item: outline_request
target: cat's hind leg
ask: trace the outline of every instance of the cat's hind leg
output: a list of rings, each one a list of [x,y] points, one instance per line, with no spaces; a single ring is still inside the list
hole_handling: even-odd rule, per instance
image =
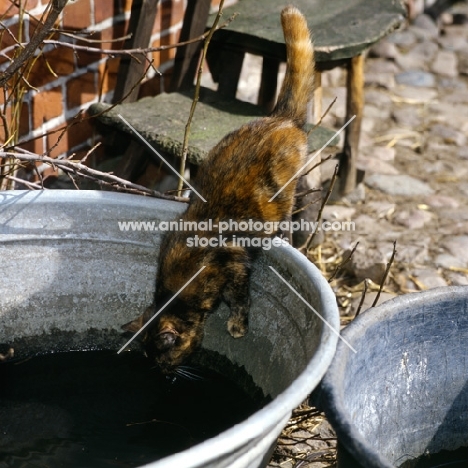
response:
[[[248,287],[247,289],[246,296],[238,294],[238,290],[236,293],[236,297],[232,298],[233,291],[229,291],[227,295],[229,297],[224,296],[224,300],[230,305],[230,314],[227,323],[227,327],[228,331],[232,337],[237,338],[243,337],[248,332],[248,319],[250,304],[250,298],[248,294]]]
[[[230,278],[223,291],[223,299],[230,308],[230,314],[227,323],[227,329],[231,336],[235,338],[239,338],[245,335],[248,330],[248,320],[250,304],[250,300],[249,287],[250,283],[249,278],[249,269],[244,265],[237,265],[236,274]]]

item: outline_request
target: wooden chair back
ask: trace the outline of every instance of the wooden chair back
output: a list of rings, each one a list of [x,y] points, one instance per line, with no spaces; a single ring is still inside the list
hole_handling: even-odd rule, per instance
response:
[[[147,48],[151,38],[159,0],[133,0],[129,25],[127,33],[130,37],[126,41],[124,45],[125,49]],[[118,76],[113,99],[113,103],[122,102],[135,102],[138,98],[141,78],[147,65],[145,54],[141,54],[139,62],[131,57],[125,57],[121,59],[118,71]],[[199,61],[200,54],[203,44],[201,40],[177,48],[170,88],[171,92],[183,90],[192,86]],[[180,36],[179,42],[184,42],[202,35],[205,30],[211,4],[211,0],[189,0],[187,4]]]

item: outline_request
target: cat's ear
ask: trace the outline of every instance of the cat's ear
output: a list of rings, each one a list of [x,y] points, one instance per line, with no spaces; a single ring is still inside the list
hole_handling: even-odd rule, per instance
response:
[[[153,310],[152,306],[151,306],[147,308],[145,312],[132,321],[125,324],[121,327],[123,330],[134,333],[138,332],[149,319],[152,315],[152,310]]]
[[[135,333],[139,331],[142,327],[144,323],[143,322],[143,315],[142,315],[137,318],[136,319],[121,326],[121,329],[128,332]]]

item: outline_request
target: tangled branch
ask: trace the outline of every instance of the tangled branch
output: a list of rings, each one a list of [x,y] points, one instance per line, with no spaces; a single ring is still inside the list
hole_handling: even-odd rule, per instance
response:
[[[198,42],[203,41],[215,31],[224,28],[232,22],[236,15],[233,15],[228,19],[224,23],[209,30],[199,36],[186,41],[154,47],[127,49],[109,49],[82,45],[50,39],[42,39],[40,44],[47,45],[59,46],[72,49],[75,51],[80,51],[89,53],[102,54],[112,57],[130,56],[138,60],[135,56],[157,52],[164,51]],[[0,86],[6,83],[12,76],[34,53],[37,48],[37,46],[29,54],[29,50],[33,47],[29,45],[34,41],[27,43],[16,43],[2,50],[4,56],[10,52],[20,47],[24,47],[23,51],[19,57],[15,59],[9,67],[0,78]],[[16,70],[10,74],[10,68]],[[70,34],[60,33],[66,36],[70,36]],[[79,40],[85,41],[85,38],[79,38]],[[120,41],[127,37],[119,38]],[[46,30],[44,37],[48,34]],[[116,42],[107,40],[105,42]],[[105,41],[95,41],[98,42],[103,42]],[[29,48],[27,53],[26,48]]]
[[[14,60],[0,77],[0,87],[4,86],[33,55],[38,47],[43,43],[45,38],[50,32],[66,4],[68,0],[52,0],[49,12],[42,26],[39,26],[35,32],[29,43],[27,43],[18,57]]]
[[[81,160],[79,161],[67,159],[56,159],[45,156],[38,155],[16,147],[16,151],[0,151],[0,158],[8,158],[13,161],[7,164],[15,165],[19,162],[37,163],[38,162],[50,165],[55,169],[59,169],[72,177],[82,177],[104,185],[112,187],[114,190],[123,191],[130,193],[135,193],[173,201],[188,202],[187,198],[176,196],[166,195],[159,192],[131,182],[109,173],[102,172],[84,165]]]

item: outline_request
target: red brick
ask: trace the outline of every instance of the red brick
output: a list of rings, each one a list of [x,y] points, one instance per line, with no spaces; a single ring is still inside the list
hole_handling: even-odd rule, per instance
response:
[[[15,44],[18,39],[19,32],[19,28],[18,24],[14,24],[9,27],[9,32],[2,28],[0,30],[0,50],[4,51],[3,50]],[[0,56],[0,64],[2,64],[8,60],[4,56]],[[11,49],[11,50],[7,55],[12,59],[15,49]]]
[[[91,9],[90,0],[80,0],[75,3],[68,3],[63,11],[63,27],[66,29],[70,29],[77,30],[86,29],[92,26],[91,21]],[[99,2],[103,0],[98,0]]]
[[[77,68],[83,68],[87,66],[100,61],[104,54],[100,53],[89,52],[85,50],[76,50],[75,54],[77,66]],[[91,44],[87,42],[83,41],[77,41],[77,45],[87,47],[89,46],[100,49],[104,46],[100,43]],[[102,36],[101,32],[96,32],[98,33],[92,35],[92,40],[101,40]]]
[[[153,65],[157,68],[162,64],[174,58],[176,53],[176,47],[170,48],[158,51],[152,52],[152,56],[154,61]],[[176,33],[168,34],[153,42],[152,47],[157,48],[165,45],[169,45],[177,43],[179,33],[177,31]]]
[[[2,142],[3,142],[8,138],[11,133],[12,128],[11,127],[11,106],[7,104],[6,109],[2,103],[2,107],[1,112],[3,118],[1,122],[1,132],[0,136],[2,137]],[[7,124],[7,128],[4,127],[4,122],[8,123]]]
[[[36,31],[42,24],[43,23],[38,21],[38,20],[33,19],[29,21],[29,29],[28,27],[29,38],[30,38],[34,35]],[[58,34],[54,34],[52,38],[55,39],[59,39],[59,35]],[[46,18],[45,17],[41,19],[43,20],[42,21]]]
[[[172,24],[176,24],[183,21],[185,9],[184,8],[184,2],[182,1],[178,1],[174,3],[173,2],[172,17]]]
[[[99,0],[94,2],[94,14],[95,24],[98,24],[107,19],[111,18],[120,12],[115,10],[117,9],[114,0]]]
[[[73,49],[66,47],[59,47],[42,55],[43,61],[47,61],[51,66],[52,70],[59,76],[63,76],[71,74],[75,69],[75,57]]]
[[[99,43],[91,44],[84,41],[78,41],[77,44],[84,46],[91,46],[99,49],[118,50],[122,50],[124,41],[120,41],[114,42],[114,40],[123,37],[126,33],[124,21],[91,35],[93,40],[99,40]],[[89,52],[80,50],[76,52],[77,64],[79,68],[82,68],[96,62],[100,61],[106,55],[101,53]]]
[[[0,11],[3,19],[10,18],[15,15],[19,13],[19,8],[10,0],[0,0]],[[22,0],[22,6],[24,11],[28,11],[34,8],[39,4],[39,0]]]
[[[42,136],[32,139],[20,144],[19,147],[20,147],[35,154],[42,155],[44,151],[44,138],[46,138]]]
[[[71,109],[82,105],[95,99],[97,92],[96,80],[94,72],[89,72],[67,82],[67,109]]]
[[[63,114],[63,102],[62,87],[57,87],[47,91],[43,91],[34,95],[32,102],[33,129],[35,129],[40,127],[43,123],[48,121]]]
[[[177,31],[171,33],[168,39],[163,39],[166,40],[171,44],[176,44],[179,42],[180,32],[181,31]],[[177,49],[178,48],[174,47],[170,49],[168,49],[168,58],[172,59],[176,56]]]
[[[110,58],[105,62],[105,66],[110,73],[114,73],[117,74],[119,68],[120,62],[120,58],[114,57],[115,58]],[[101,64],[102,66],[104,65],[102,64]]]
[[[47,137],[47,141],[46,145],[47,151],[50,151],[49,157],[56,157],[67,152],[69,148],[68,139],[68,133],[66,129],[67,125],[63,124],[48,132]]]
[[[163,32],[164,31],[169,29],[173,25],[172,18],[172,3],[162,2],[164,3],[160,3],[161,9],[160,7],[158,15],[161,18],[155,18],[160,20],[156,22],[159,27],[159,31]],[[179,2],[175,2],[178,4]]]
[[[12,108],[12,105],[7,105],[0,126],[0,141],[4,142],[8,140],[11,144],[20,137],[27,135],[30,131],[29,124],[29,117],[30,113],[29,104],[26,100],[19,105]],[[4,120],[6,123],[7,128],[4,127]],[[2,114],[3,112],[3,106],[2,108]]]
[[[155,34],[159,33],[161,30],[161,19],[163,15],[163,7],[160,2],[158,2],[156,15],[155,17],[155,21],[154,21],[152,33]]]
[[[84,120],[70,126],[67,130],[67,137],[69,146],[68,151],[70,151],[74,148],[85,143],[93,134],[94,130],[89,121],[90,120]]]
[[[4,120],[0,120],[0,140],[2,143],[3,144],[7,139],[8,132],[8,128],[5,128],[5,125],[3,121]],[[2,118],[4,113],[2,112],[0,115],[2,115]]]
[[[153,34],[166,31],[176,24],[183,21],[183,18],[185,10],[184,6],[184,2],[180,0],[175,0],[173,1],[159,3],[154,25],[153,28]]]
[[[29,123],[30,110],[30,106],[28,102],[23,102],[21,105],[21,111],[19,121],[19,136],[21,137],[26,136],[30,132]]]
[[[36,61],[28,78],[29,82],[35,87],[40,87],[56,79],[56,78],[51,72],[51,68],[55,74],[59,76],[66,76],[72,74],[75,70],[75,57],[72,49],[64,47],[60,47],[41,55]]]
[[[124,42],[124,40],[120,40],[115,42],[110,42],[122,38],[126,35],[127,29],[127,22],[123,21],[111,25],[113,26],[102,30],[101,34],[101,38],[102,42],[101,47],[107,49],[121,50]]]
[[[98,93],[100,96],[104,96],[110,91],[114,89],[116,84],[117,78],[117,72],[119,63],[119,59],[109,59],[104,63],[99,66],[99,76]]]

